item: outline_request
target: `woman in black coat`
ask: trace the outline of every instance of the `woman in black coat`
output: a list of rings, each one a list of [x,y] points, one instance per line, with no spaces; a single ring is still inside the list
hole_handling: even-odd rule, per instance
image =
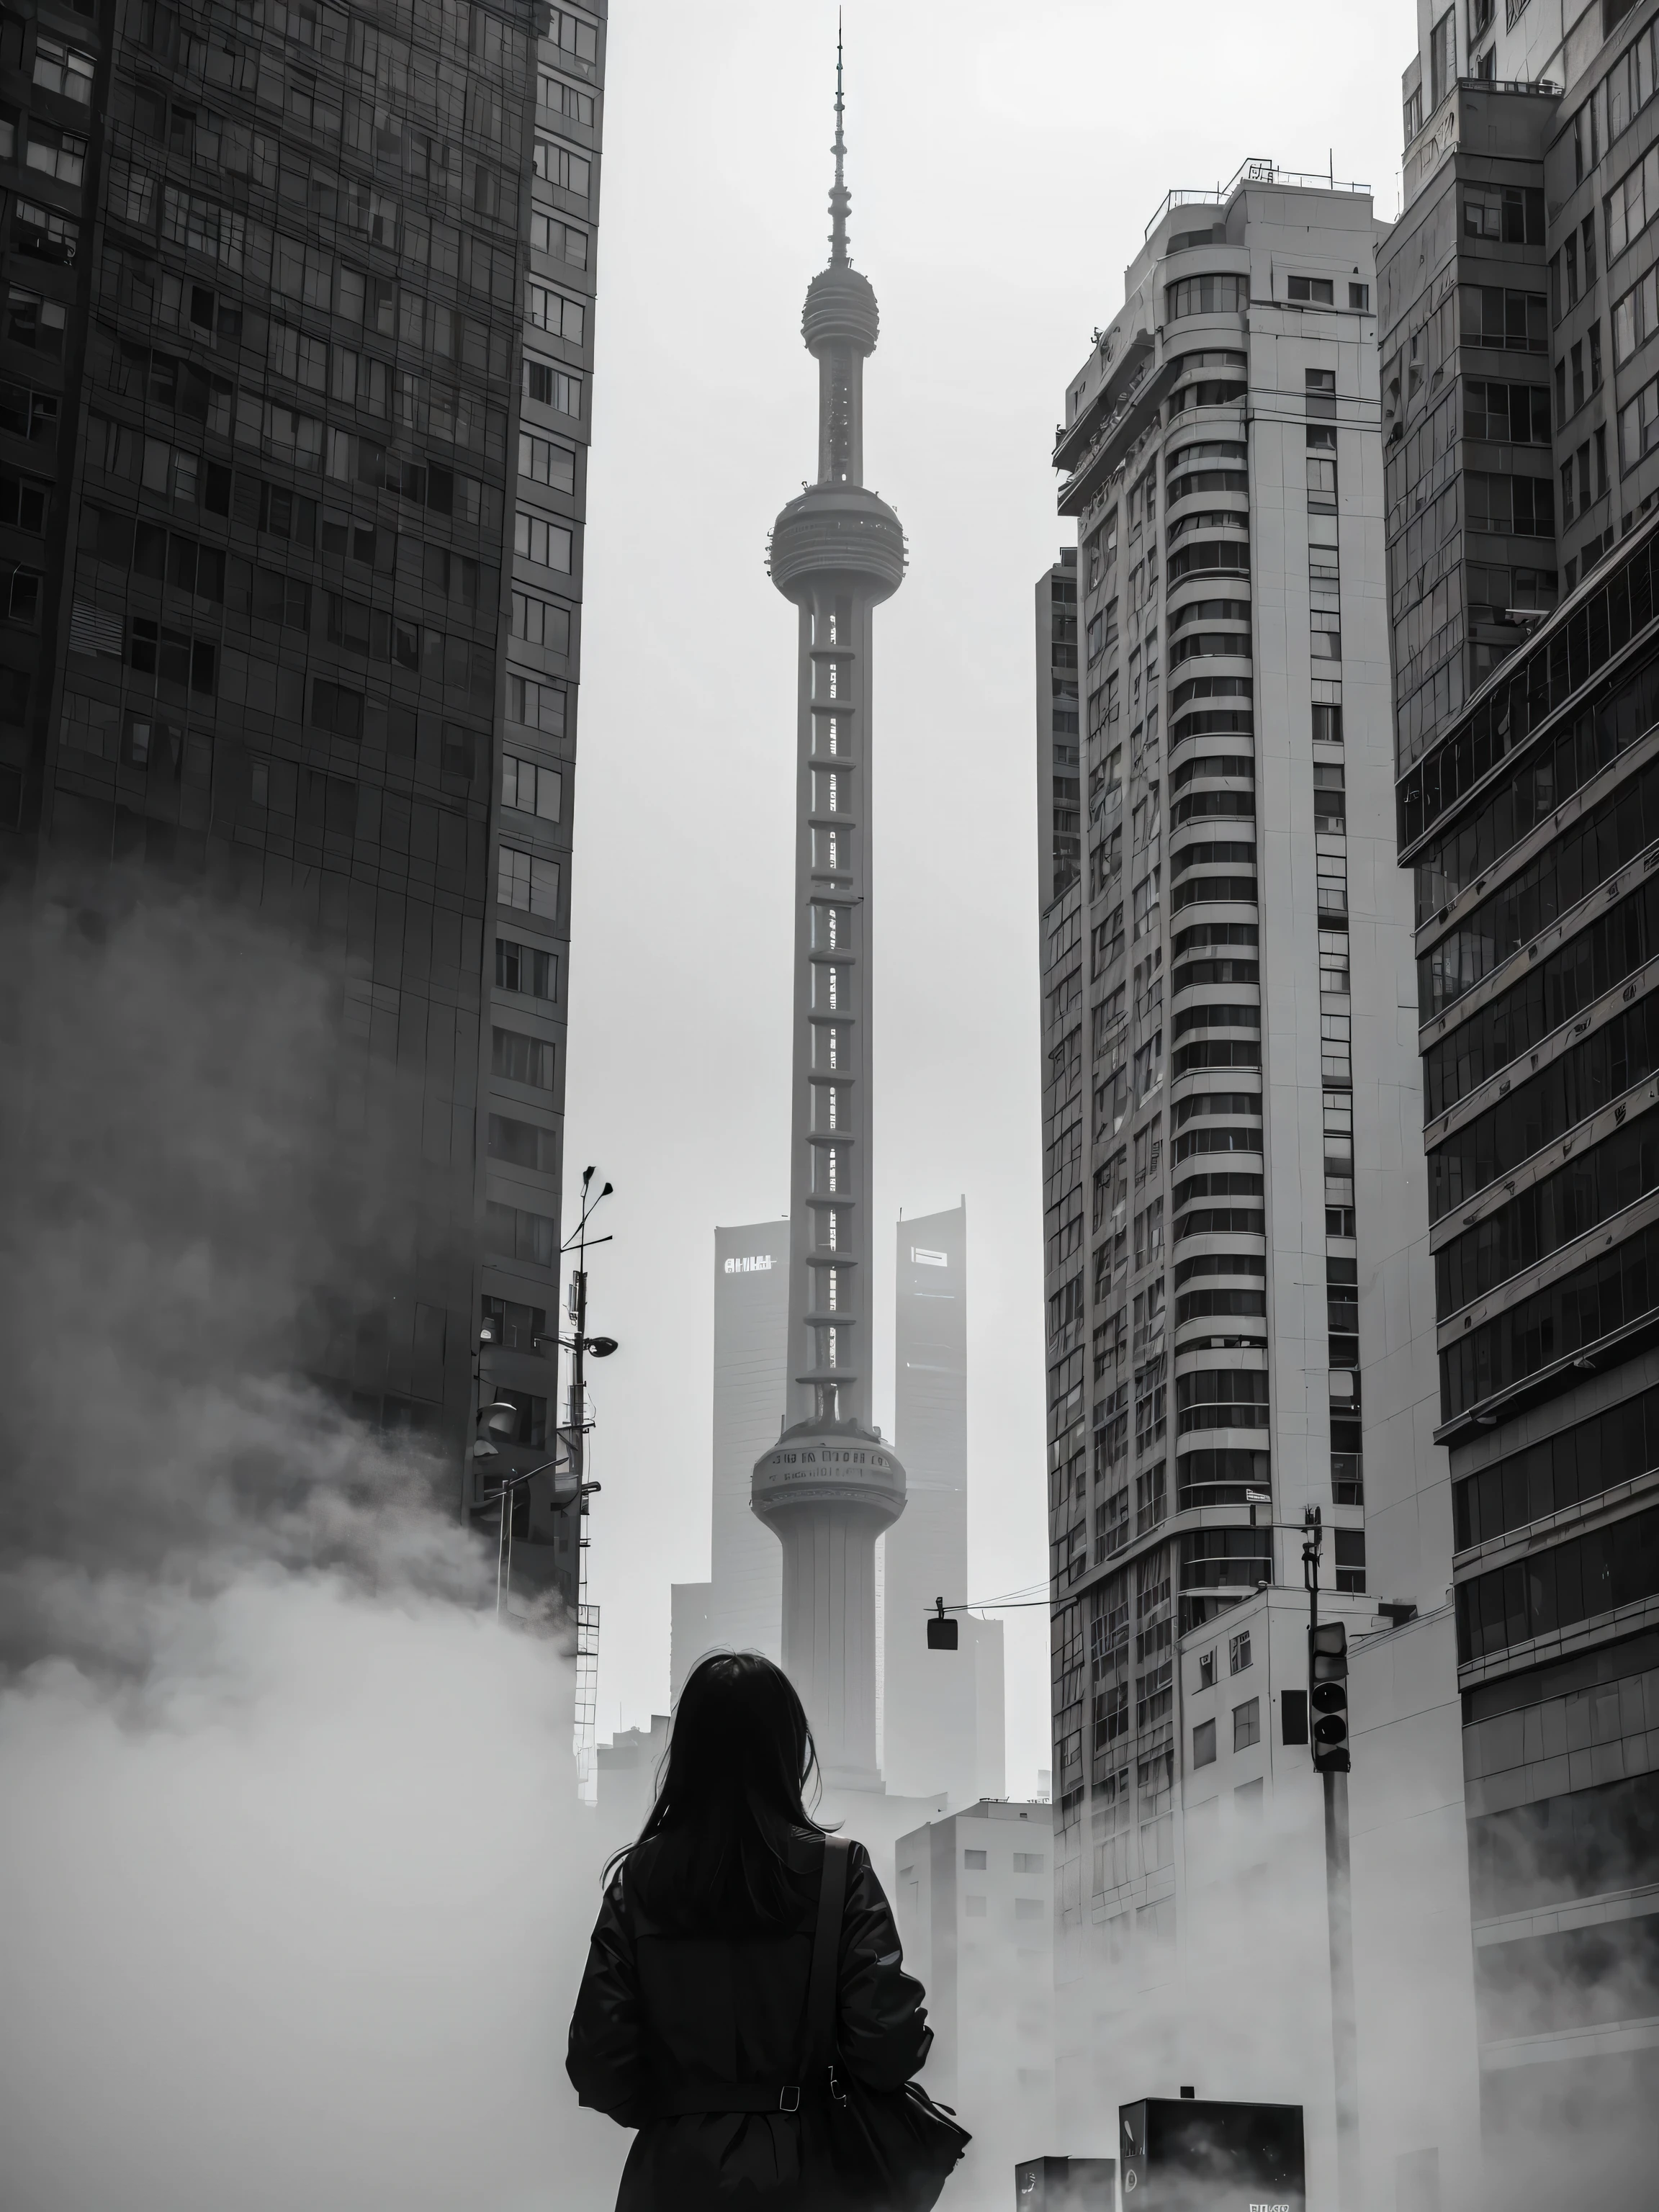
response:
[[[623,2174],[617,2212],[835,2212],[843,2202],[827,2168],[815,2096],[800,2094],[805,2007],[826,1832],[805,1812],[802,1790],[817,1765],[805,1712],[786,1674],[757,1654],[720,1654],[704,1660],[688,1679],[677,1709],[664,1784],[638,1842],[613,1863],[570,2029],[568,2071],[581,2101],[639,2130]],[[905,1972],[891,1911],[863,1846],[852,1844],[840,1938],[836,2006],[838,2063],[872,2089],[897,2089],[921,2069],[931,2044],[919,1982]]]

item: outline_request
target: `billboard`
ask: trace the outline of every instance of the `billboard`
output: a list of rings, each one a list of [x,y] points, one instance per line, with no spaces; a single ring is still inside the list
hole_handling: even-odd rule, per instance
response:
[[[1203,2100],[1186,2098],[1146,2100],[1119,2108],[1124,2212],[1306,2212],[1303,2110],[1297,2106]]]

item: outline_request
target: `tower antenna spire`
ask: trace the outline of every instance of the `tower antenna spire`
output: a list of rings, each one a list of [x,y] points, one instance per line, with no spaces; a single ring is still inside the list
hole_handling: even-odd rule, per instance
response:
[[[835,106],[836,131],[833,149],[835,156],[835,180],[829,200],[832,216],[831,266],[848,266],[847,220],[851,198],[844,180],[845,142],[843,130],[843,57],[842,19],[838,9],[836,90]]]

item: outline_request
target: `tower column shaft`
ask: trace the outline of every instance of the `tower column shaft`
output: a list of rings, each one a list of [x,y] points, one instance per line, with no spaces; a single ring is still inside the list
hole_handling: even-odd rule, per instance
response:
[[[871,1419],[870,1207],[872,1126],[870,1054],[872,910],[868,855],[871,605],[842,577],[817,584],[801,603],[799,726],[794,1011],[793,1050],[789,1410],[793,1422],[823,1413],[868,1428]]]
[[[874,1542],[885,1521],[841,1506],[799,1508],[780,1528],[783,1548],[784,1665],[808,1712],[826,1784],[866,1790],[878,1787],[875,1718],[875,1610]]]

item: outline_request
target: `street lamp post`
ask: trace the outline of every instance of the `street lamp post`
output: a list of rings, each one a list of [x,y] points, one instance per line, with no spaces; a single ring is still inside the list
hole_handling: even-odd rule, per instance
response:
[[[596,1170],[590,1165],[582,1174],[582,1206],[577,1227],[561,1249],[565,1254],[575,1249],[580,1261],[570,1286],[569,1313],[574,1333],[556,1340],[573,1355],[567,1423],[555,1425],[556,1448],[554,1456],[519,1474],[502,1478],[497,1493],[499,1502],[496,1613],[500,1619],[511,1583],[513,1532],[509,1496],[550,1469],[555,1475],[550,1509],[560,1515],[574,1507],[583,1514],[587,1498],[599,1491],[599,1484],[585,1480],[585,1358],[607,1358],[618,1349],[615,1339],[587,1334],[586,1257],[586,1246],[611,1241],[609,1236],[591,1238],[586,1231],[594,1211],[614,1188],[609,1182],[591,1199],[587,1193]],[[499,1446],[491,1438],[509,1438],[521,1418],[521,1408],[501,1398],[483,1407],[476,1418],[487,1432],[471,1448],[475,1460],[495,1456]],[[495,1329],[487,1322],[480,1333],[481,1350],[495,1341]],[[580,1585],[580,1535],[577,1577]]]

